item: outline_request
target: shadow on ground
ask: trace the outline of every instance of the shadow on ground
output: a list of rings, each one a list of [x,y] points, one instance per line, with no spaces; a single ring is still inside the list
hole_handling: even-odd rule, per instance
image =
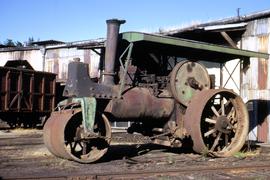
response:
[[[151,144],[141,144],[127,145],[123,144],[117,145],[113,145],[109,147],[108,151],[99,162],[108,162],[114,160],[131,159],[129,158],[139,157],[148,153],[155,151],[167,153],[184,154],[194,153],[194,152],[191,147],[173,148],[164,146],[150,143]]]

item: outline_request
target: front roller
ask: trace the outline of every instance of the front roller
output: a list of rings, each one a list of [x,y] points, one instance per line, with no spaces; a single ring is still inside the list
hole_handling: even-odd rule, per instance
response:
[[[62,158],[76,161],[82,163],[89,163],[94,162],[100,159],[107,151],[110,142],[111,136],[111,131],[109,122],[107,118],[104,114],[97,113],[94,125],[93,132],[86,132],[83,127],[82,122],[82,113],[81,108],[76,108],[74,109],[69,109],[53,112],[51,116],[46,123],[44,127],[44,142],[49,151],[53,154],[57,156]]]
[[[240,96],[236,95],[234,92],[224,89],[212,89],[210,90],[204,90],[196,93],[196,94],[192,99],[186,111],[184,119],[185,127],[192,138],[194,151],[199,152],[197,153],[207,154],[218,157],[227,157],[232,155],[239,151],[245,143],[246,137],[248,133],[249,123],[248,113],[246,108]]]

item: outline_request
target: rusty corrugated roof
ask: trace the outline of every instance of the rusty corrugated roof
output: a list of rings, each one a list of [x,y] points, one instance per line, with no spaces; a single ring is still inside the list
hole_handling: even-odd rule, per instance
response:
[[[47,40],[43,41],[39,41],[33,42],[30,44],[35,45],[41,45],[39,46],[47,45],[51,45],[64,44],[64,42],[56,40]]]
[[[212,21],[205,23],[198,24],[190,26],[183,28],[176,29],[172,30],[167,30],[169,31],[164,30],[163,32],[159,32],[159,34],[166,35],[170,35],[172,36],[176,34],[181,33],[188,31],[192,31],[197,29],[201,29],[208,26],[221,25],[229,24],[233,24],[238,23],[251,21],[257,19],[266,18],[270,17],[270,9],[266,10],[253,13],[247,15],[231,17],[232,18],[226,18],[214,21]]]

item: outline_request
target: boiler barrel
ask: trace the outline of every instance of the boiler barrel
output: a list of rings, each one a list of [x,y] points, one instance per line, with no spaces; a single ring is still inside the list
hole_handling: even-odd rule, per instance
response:
[[[112,99],[106,108],[105,111],[112,113],[116,118],[124,119],[127,118],[133,119],[140,118],[149,118],[153,119],[168,118],[172,114],[174,107],[174,99],[169,97],[169,92],[165,91],[158,96],[160,97],[157,97],[153,96],[147,88],[134,88],[130,90],[129,90],[124,94],[122,99]]]

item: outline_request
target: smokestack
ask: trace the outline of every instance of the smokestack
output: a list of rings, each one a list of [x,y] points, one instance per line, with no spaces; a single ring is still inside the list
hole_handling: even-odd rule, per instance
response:
[[[103,84],[110,85],[114,85],[114,77],[115,73],[114,70],[116,54],[117,49],[118,37],[119,33],[120,25],[125,23],[125,20],[111,19],[106,21],[107,25],[107,37],[105,53],[105,69],[103,74],[104,76]]]

